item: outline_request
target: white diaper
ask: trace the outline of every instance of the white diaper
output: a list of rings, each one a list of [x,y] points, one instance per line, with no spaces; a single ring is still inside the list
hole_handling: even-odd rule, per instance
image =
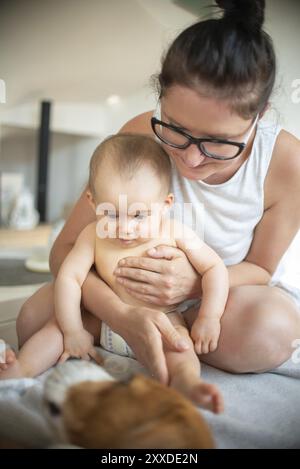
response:
[[[132,350],[121,336],[111,330],[111,329],[106,323],[102,322],[101,324],[101,328],[100,345],[106,350],[119,355],[132,358],[136,358],[135,357]]]
[[[200,307],[200,304],[201,300],[199,299],[189,299],[191,300],[186,300],[181,303],[174,308],[175,309],[169,312],[174,312],[183,313],[189,309],[195,306]]]
[[[132,350],[123,338],[119,335],[111,330],[111,329],[106,323],[102,322],[101,327],[100,344],[102,348],[113,353],[123,356],[131,358],[136,358]],[[175,309],[170,312],[175,312],[182,313],[184,312],[193,306],[201,304],[199,299],[194,299],[192,300],[187,300],[178,305]]]

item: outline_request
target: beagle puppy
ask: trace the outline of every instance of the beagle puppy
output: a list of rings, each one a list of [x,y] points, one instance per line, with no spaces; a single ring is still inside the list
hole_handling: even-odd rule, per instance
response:
[[[44,393],[45,408],[49,419],[59,441],[69,443],[85,448],[119,449],[146,448],[160,449],[165,448],[192,449],[213,448],[214,444],[212,436],[208,426],[196,407],[177,391],[143,375],[138,374],[124,381],[116,380],[101,367],[89,362],[73,360],[57,366],[47,379],[45,384]]]

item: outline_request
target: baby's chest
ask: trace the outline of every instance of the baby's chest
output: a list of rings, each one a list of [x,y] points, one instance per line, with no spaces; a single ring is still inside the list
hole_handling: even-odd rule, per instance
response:
[[[124,254],[124,250],[120,250],[96,249],[95,262],[96,269],[101,278],[105,280],[109,285],[114,278],[113,271],[117,268],[118,262],[122,259],[128,255],[137,255],[132,253],[126,253],[126,256]]]
[[[128,257],[149,257],[147,253],[148,250],[161,244],[172,246],[176,245],[175,241],[170,239],[166,239],[162,240],[152,240],[142,245],[132,248],[127,249],[108,246],[100,242],[96,243],[95,258],[95,266],[98,273],[100,277],[114,289],[116,285],[114,271],[117,267],[120,260]]]

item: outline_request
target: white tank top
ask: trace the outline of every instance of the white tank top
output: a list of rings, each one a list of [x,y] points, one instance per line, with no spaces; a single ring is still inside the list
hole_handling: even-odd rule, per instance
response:
[[[228,181],[218,185],[208,184],[199,180],[194,181],[181,176],[178,172],[173,162],[172,165],[172,190],[174,194],[176,203],[182,205],[189,202],[192,206],[193,216],[183,221],[194,229],[197,228],[198,234],[202,236],[207,244],[218,253],[226,265],[238,264],[244,260],[251,246],[255,228],[262,218],[264,211],[264,184],[272,156],[275,143],[281,128],[278,124],[267,122],[259,121],[251,153],[248,158]],[[198,219],[203,219],[203,225],[195,225],[195,214]],[[160,110],[159,105],[155,114],[160,119]]]
[[[190,180],[181,176],[178,172],[174,164],[172,164],[172,188],[177,204],[191,203],[195,212],[198,216],[203,218],[204,212],[204,223],[203,227],[204,241],[218,253],[226,265],[239,264],[246,256],[252,242],[255,227],[260,221],[264,212],[264,183],[271,159],[276,139],[281,129],[277,126],[259,122],[251,154],[234,175],[226,182],[216,185],[198,181]],[[193,229],[195,226],[195,216],[194,218]]]

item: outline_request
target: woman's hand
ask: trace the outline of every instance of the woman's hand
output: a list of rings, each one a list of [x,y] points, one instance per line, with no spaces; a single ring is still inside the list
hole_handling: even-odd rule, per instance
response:
[[[169,381],[168,372],[163,347],[164,343],[170,348],[178,352],[187,350],[189,347],[188,343],[183,339],[171,323],[166,314],[146,307],[136,307],[126,305],[123,315],[123,320],[118,322],[118,326],[115,328],[115,332],[122,336],[127,343],[132,349],[138,361],[146,367],[155,378],[167,385]]]
[[[118,266],[114,273],[116,275],[118,283],[122,284],[128,292],[134,297],[146,303],[166,306],[179,303],[187,299],[200,297],[201,293],[201,278],[192,266],[182,250],[172,247],[162,245],[147,251],[148,257],[127,257],[118,262]]]
[[[59,359],[59,363],[65,362],[68,358],[72,357],[79,358],[86,360],[90,360],[90,357],[94,358],[99,363],[99,357],[93,345],[94,341],[93,336],[83,328],[72,332],[73,333],[64,333],[64,351]]]

